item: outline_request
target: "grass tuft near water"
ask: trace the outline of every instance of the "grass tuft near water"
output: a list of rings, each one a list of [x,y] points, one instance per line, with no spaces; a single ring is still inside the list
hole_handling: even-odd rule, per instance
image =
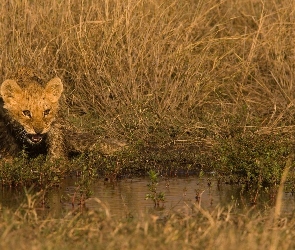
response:
[[[123,218],[113,217],[107,206],[97,199],[97,210],[89,210],[77,209],[70,212],[62,218],[56,219],[50,215],[42,216],[39,210],[35,207],[40,197],[27,193],[26,201],[17,209],[2,208],[0,220],[0,248],[5,249],[111,249],[195,249],[278,249],[294,249],[294,226],[295,222],[293,216],[283,217],[275,216],[273,208],[260,212],[254,209],[238,214],[229,207],[225,208],[217,207],[212,211],[203,210],[198,204],[189,204],[178,211],[170,211],[160,216],[156,214],[144,214],[136,216]]]

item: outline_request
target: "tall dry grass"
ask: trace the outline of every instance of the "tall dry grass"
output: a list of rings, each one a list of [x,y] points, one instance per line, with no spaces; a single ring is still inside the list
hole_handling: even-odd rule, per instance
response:
[[[98,116],[104,120],[103,126],[106,131],[115,127],[122,131],[139,130],[141,136],[148,132],[148,127],[167,126],[180,126],[190,131],[200,127],[208,127],[218,132],[220,127],[225,128],[232,126],[266,128],[266,130],[284,127],[289,132],[294,122],[294,42],[295,2],[291,0],[222,0],[183,0],[179,1],[171,0],[103,0],[65,1],[7,0],[0,8],[0,45],[1,81],[23,64],[37,69],[47,78],[56,73],[62,77],[67,89],[67,96],[71,112],[75,114],[88,114],[93,117]]]

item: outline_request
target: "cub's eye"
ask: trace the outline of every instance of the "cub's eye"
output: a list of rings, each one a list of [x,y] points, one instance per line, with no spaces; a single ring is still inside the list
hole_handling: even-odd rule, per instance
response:
[[[50,113],[50,109],[46,109],[43,113],[44,117],[48,115]]]
[[[32,116],[30,111],[28,110],[23,110],[22,113],[23,115],[29,118],[33,117]]]

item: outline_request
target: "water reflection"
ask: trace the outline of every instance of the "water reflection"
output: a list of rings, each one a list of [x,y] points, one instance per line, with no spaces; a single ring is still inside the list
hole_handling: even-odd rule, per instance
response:
[[[219,206],[232,206],[236,209],[242,209],[250,206],[254,196],[248,193],[241,195],[241,186],[223,184],[218,186],[216,179],[212,177],[199,178],[198,176],[190,176],[187,177],[159,178],[159,183],[156,191],[165,193],[165,203],[159,209],[155,210],[153,200],[145,200],[146,194],[150,192],[148,188],[149,178],[137,178],[131,179],[129,178],[114,182],[108,182],[102,179],[98,179],[91,187],[93,193],[91,198],[87,200],[85,205],[87,209],[96,209],[102,206],[95,200],[97,198],[106,205],[112,215],[121,217],[134,216],[157,211],[168,212],[171,210],[181,212],[185,210],[189,210],[192,205],[200,203],[201,207],[207,210],[212,210]],[[79,197],[74,200],[74,207],[72,202],[76,189],[75,183],[79,180],[75,177],[69,177],[64,180],[59,188],[53,188],[47,191],[45,206],[43,206],[43,212],[53,214],[56,216],[62,216],[67,213],[78,207]],[[0,194],[0,201],[2,206],[17,208],[25,199],[25,193],[23,189],[7,188],[3,188]],[[283,197],[283,212],[288,213],[293,213],[295,206],[294,197],[288,193]],[[259,195],[257,203],[260,208],[271,206],[275,199],[271,199],[270,195]]]

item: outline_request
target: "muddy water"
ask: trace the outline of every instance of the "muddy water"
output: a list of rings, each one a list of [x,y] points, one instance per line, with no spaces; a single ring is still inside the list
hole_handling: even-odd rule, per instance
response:
[[[239,186],[229,185],[224,184],[218,185],[216,179],[212,177],[199,178],[198,176],[191,176],[187,177],[159,178],[159,182],[157,186],[157,192],[163,192],[165,195],[165,202],[160,204],[160,208],[155,208],[153,201],[145,199],[146,194],[150,193],[148,185],[150,183],[148,178],[141,178],[125,179],[111,183],[102,179],[98,179],[91,187],[92,194],[91,198],[87,200],[83,209],[97,209],[106,208],[110,211],[111,215],[120,217],[133,216],[154,212],[162,212],[190,210],[190,207],[199,204],[205,209],[212,210],[219,206],[231,206],[235,209],[243,209],[251,206],[254,195],[246,194],[241,195],[241,190]],[[75,177],[69,177],[63,181],[59,188],[53,188],[47,191],[44,206],[40,204],[40,208],[45,214],[49,213],[59,217],[75,209],[81,208],[78,194],[74,200],[76,188],[75,183],[79,180]],[[24,189],[17,190],[4,188],[0,194],[0,204],[3,206],[17,208],[25,199]],[[288,193],[285,193],[283,199],[283,211],[286,213],[293,213],[295,208],[295,197]],[[256,205],[262,209],[274,205],[275,198],[268,194],[266,195],[259,195]]]
[[[91,187],[92,192],[92,197],[86,201],[85,205],[87,209],[94,209],[103,206],[107,207],[113,216],[134,216],[157,211],[167,212],[171,210],[177,211],[185,209],[199,202],[205,209],[213,209],[218,205],[228,205],[237,191],[228,189],[226,191],[217,187],[217,181],[206,178],[199,178],[195,176],[190,177],[176,178],[160,178],[157,187],[157,192],[163,192],[165,195],[165,201],[157,208],[155,208],[153,200],[145,200],[146,194],[151,193],[148,186],[149,182],[149,178],[141,178],[125,179],[114,182],[109,182],[99,178]],[[75,183],[78,181],[74,178],[67,178],[63,184],[61,190],[51,192],[48,197],[50,206],[58,214],[62,212],[70,211],[74,208],[79,207],[79,197],[77,196],[72,207],[72,200],[64,200],[60,202],[61,197],[74,197],[75,191]],[[196,197],[199,197],[197,201]]]

